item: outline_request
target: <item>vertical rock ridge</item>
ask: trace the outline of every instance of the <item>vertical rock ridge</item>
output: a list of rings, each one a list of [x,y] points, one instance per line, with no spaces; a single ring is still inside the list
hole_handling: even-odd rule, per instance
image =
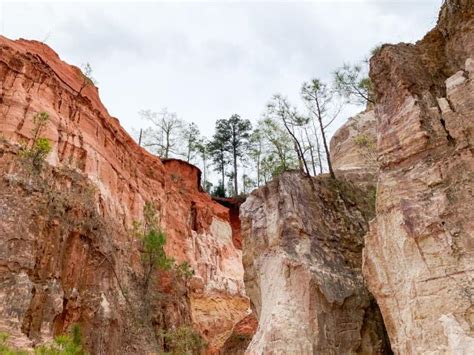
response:
[[[361,272],[363,239],[371,214],[370,202],[364,192],[351,183],[343,181],[336,182],[326,177],[310,178],[301,176],[298,172],[285,172],[271,182],[251,193],[240,209],[243,239],[243,256],[246,289],[259,322],[257,331],[246,352],[250,354],[279,353],[311,354],[389,353],[389,347],[386,343],[378,309],[373,299],[364,286]]]
[[[377,149],[380,165],[376,204],[376,217],[366,238],[363,270],[367,284],[380,306],[394,352],[400,354],[432,353],[467,354],[473,352],[474,322],[472,296],[474,254],[472,242],[474,235],[473,193],[474,179],[474,86],[473,82],[474,44],[474,2],[467,0],[445,1],[440,13],[437,26],[415,45],[403,44],[384,46],[371,60],[370,73],[378,99],[375,109],[377,121]]]

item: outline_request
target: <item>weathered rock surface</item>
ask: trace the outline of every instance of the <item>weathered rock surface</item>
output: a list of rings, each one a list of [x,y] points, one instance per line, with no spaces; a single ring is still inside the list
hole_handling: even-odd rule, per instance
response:
[[[361,187],[370,190],[374,195],[378,165],[376,149],[376,124],[375,113],[371,108],[351,118],[335,132],[330,142],[330,149],[331,161],[334,169],[337,176],[343,177],[355,183]]]
[[[374,110],[368,110],[348,119],[348,121],[336,131],[331,139],[330,146],[330,153],[332,165],[335,170],[345,170],[345,171],[375,168],[375,166],[370,166],[374,163],[371,159],[358,142],[358,137],[362,142],[369,141],[376,143],[376,120]]]
[[[243,237],[243,256],[246,289],[258,319],[258,329],[247,350],[248,354],[331,354],[384,353],[390,350],[385,340],[383,326],[378,309],[364,285],[361,272],[363,237],[368,228],[368,221],[372,217],[370,204],[363,191],[351,184],[343,181],[338,183],[326,177],[304,178],[297,172],[287,172],[252,193],[241,207],[240,213]]]
[[[233,331],[231,335],[227,340],[222,349],[222,354],[229,355],[242,355],[244,354],[256,331],[258,326],[258,322],[254,314],[251,313],[234,326]]]
[[[141,221],[145,202],[152,202],[157,209],[161,225],[167,236],[166,252],[180,262],[187,260],[196,273],[189,283],[190,289],[166,284],[166,274],[155,282],[156,291],[168,293],[165,319],[155,319],[155,327],[172,328],[191,321],[209,343],[209,350],[216,351],[222,347],[236,323],[248,314],[248,301],[244,291],[241,252],[234,244],[228,209],[215,202],[199,188],[200,171],[196,168],[178,160],[162,161],[138,146],[121,127],[117,119],[110,117],[99,98],[97,89],[92,85],[86,85],[80,70],[63,62],[52,50],[42,43],[23,40],[11,41],[0,35],[0,133],[2,137],[0,203],[0,317],[14,332],[20,329],[32,339],[46,338],[65,330],[72,322],[83,325],[87,348],[94,353],[143,353],[156,348],[152,328],[139,332],[126,300],[140,304],[140,279],[143,272],[139,248],[140,244],[130,232],[133,221]],[[53,150],[49,157],[48,177],[54,180],[54,194],[77,203],[60,212],[56,211],[44,189],[28,190],[30,186],[21,174],[17,144],[32,138],[32,116],[43,111],[49,113],[50,119],[43,135],[53,143]]]
[[[377,96],[376,114],[377,120],[377,149],[380,166],[376,206],[376,218],[367,237],[364,252],[364,274],[369,288],[376,298],[382,312],[393,350],[399,354],[474,354],[474,307],[473,302],[474,224],[474,3],[470,0],[449,0],[443,5],[437,26],[415,45],[406,44],[386,45],[371,59],[371,76]]]

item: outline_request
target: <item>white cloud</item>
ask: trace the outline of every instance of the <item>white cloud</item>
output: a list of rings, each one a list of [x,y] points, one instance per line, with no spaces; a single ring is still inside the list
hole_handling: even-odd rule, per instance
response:
[[[144,108],[159,109],[165,105],[187,120],[196,122],[206,134],[211,135],[215,120],[238,112],[242,117],[254,120],[258,118],[266,102],[273,93],[281,92],[297,102],[301,82],[315,76],[328,79],[334,69],[344,62],[354,62],[364,57],[376,45],[383,42],[416,41],[434,25],[441,0],[393,1],[345,1],[280,2],[140,2],[27,3],[7,2],[0,9],[0,28],[7,37],[45,40],[65,60],[76,65],[90,61],[99,85],[102,100],[111,114],[118,117],[126,129],[146,125],[138,120],[137,110]]]

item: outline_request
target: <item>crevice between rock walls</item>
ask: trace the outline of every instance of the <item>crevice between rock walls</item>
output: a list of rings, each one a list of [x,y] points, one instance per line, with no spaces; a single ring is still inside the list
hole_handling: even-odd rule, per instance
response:
[[[242,251],[242,243],[241,224],[239,215],[240,207],[245,201],[246,196],[242,196],[237,198],[229,198],[213,197],[213,200],[225,207],[228,208],[229,213],[229,217],[232,229],[232,238],[234,246],[238,249]]]

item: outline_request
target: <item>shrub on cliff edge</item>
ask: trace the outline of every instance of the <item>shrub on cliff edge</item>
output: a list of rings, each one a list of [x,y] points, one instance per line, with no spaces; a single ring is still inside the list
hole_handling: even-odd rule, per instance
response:
[[[20,155],[29,163],[30,163],[33,169],[37,173],[41,171],[44,162],[47,156],[52,150],[52,146],[50,142],[47,138],[41,136],[42,132],[46,126],[49,119],[49,114],[45,112],[38,112],[33,118],[33,125],[32,134],[33,138],[30,146],[26,145],[21,148]]]
[[[35,355],[88,355],[88,352],[85,351],[82,346],[82,339],[79,325],[76,324],[71,327],[69,334],[60,335],[55,338],[53,343],[48,345],[43,345],[35,349]]]
[[[14,349],[10,347],[7,343],[8,342],[9,334],[8,334],[4,332],[0,332],[0,354],[5,355],[25,355],[29,354],[25,351]]]
[[[174,329],[170,329],[166,331],[160,331],[159,335],[165,345],[166,351],[161,353],[164,354],[183,355],[199,353],[206,346],[206,342],[204,340],[192,327],[188,326],[181,326]]]
[[[82,339],[80,329],[80,327],[76,324],[71,327],[69,334],[66,334],[57,336],[51,344],[42,345],[34,349],[34,355],[88,355],[88,352],[85,351],[82,346]],[[14,349],[7,344],[9,336],[10,335],[1,331],[0,336],[0,354],[5,355],[28,355],[29,351]]]

